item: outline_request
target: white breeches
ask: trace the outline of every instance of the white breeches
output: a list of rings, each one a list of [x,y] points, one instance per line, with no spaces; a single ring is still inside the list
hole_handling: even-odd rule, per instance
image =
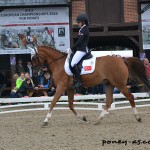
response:
[[[72,67],[79,62],[86,53],[87,52],[77,51],[76,52],[73,57],[71,63],[71,65]]]

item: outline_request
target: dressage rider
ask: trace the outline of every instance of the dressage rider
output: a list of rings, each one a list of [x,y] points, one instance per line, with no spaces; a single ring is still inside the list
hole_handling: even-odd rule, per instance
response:
[[[31,31],[31,27],[28,27],[26,34],[27,38],[27,40],[29,43],[32,42]]]
[[[78,82],[77,86],[76,84],[75,87],[76,88],[78,88],[82,86],[80,75],[80,72],[77,65],[80,60],[81,60],[84,55],[85,57],[85,53],[86,55],[88,51],[87,44],[88,46],[89,37],[88,22],[89,24],[88,16],[85,14],[83,13],[77,16],[77,23],[80,28],[78,35],[78,39],[76,43],[75,43],[71,49],[71,50],[74,54],[74,55],[71,62],[71,66],[74,74]]]

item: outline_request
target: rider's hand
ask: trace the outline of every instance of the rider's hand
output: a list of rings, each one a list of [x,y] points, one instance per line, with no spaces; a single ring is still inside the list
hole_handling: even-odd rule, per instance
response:
[[[69,54],[73,51],[69,48],[68,49],[67,48],[65,52],[68,54]]]

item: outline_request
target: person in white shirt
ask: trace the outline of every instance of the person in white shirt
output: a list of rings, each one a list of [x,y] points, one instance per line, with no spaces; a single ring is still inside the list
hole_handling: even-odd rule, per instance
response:
[[[26,69],[26,73],[27,71],[32,79],[33,75],[32,65],[30,61],[28,61],[27,64]]]

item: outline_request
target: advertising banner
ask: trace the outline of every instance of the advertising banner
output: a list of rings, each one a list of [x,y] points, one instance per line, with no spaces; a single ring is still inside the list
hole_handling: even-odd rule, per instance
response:
[[[28,5],[26,6],[33,5],[55,5],[58,4],[56,5],[63,4],[68,4],[68,0],[0,0],[0,6],[24,6]]]
[[[143,49],[146,49],[144,50],[149,49],[150,49],[150,9],[146,10],[144,13],[143,12],[141,17],[142,21],[142,31],[143,45]],[[147,4],[142,4],[141,7],[142,10],[145,6],[146,7]]]
[[[25,47],[23,44],[23,38],[29,43],[34,42],[34,41],[43,45],[51,46],[62,51],[66,50],[70,45],[69,24],[69,9],[66,7],[48,7],[44,8],[24,8],[10,9],[6,9],[0,12],[0,45],[1,49],[14,48],[18,48],[25,49]]]

